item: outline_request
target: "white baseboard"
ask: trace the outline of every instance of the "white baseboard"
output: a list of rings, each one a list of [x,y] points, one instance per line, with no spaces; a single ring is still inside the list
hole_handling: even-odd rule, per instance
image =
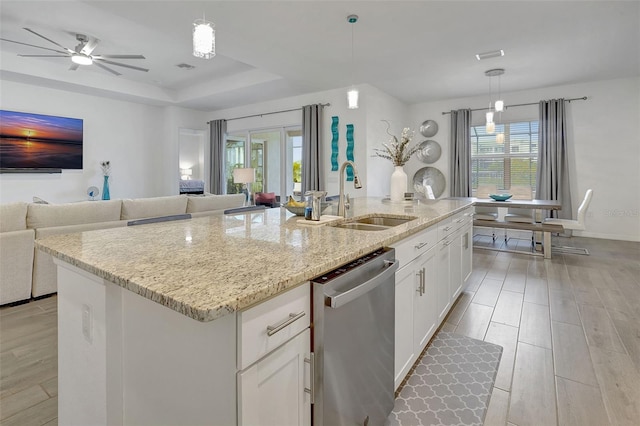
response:
[[[579,237],[584,237],[602,239],[616,240],[623,241],[640,242],[640,235],[632,235],[610,234],[602,233],[584,232],[580,232],[574,231],[574,236]]]

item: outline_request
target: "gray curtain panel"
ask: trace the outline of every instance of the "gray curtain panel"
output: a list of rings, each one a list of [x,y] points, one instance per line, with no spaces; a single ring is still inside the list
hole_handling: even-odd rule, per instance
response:
[[[451,118],[450,127],[450,144],[451,148],[450,161],[450,168],[451,196],[456,197],[472,197],[471,178],[471,148],[470,141],[471,109],[461,109],[456,111],[452,110],[450,114]]]
[[[225,148],[225,137],[227,126],[226,120],[222,119],[210,121],[210,162],[210,176],[209,183],[210,191],[215,194],[224,194],[226,185],[224,156]]]
[[[569,173],[567,125],[564,99],[554,99],[539,102],[539,147],[536,182],[536,199],[559,200],[562,206],[561,211],[552,211],[550,216],[567,219],[572,219],[573,214],[571,200]]]
[[[302,106],[302,133],[303,137],[302,146],[302,179],[301,186],[303,195],[307,190],[322,190],[324,185],[321,164],[321,156],[322,124],[323,104],[314,104]]]

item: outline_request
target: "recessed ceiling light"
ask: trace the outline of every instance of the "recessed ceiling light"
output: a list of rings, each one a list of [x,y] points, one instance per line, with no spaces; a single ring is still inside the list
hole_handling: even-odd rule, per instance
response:
[[[502,50],[497,50],[488,52],[480,53],[475,55],[477,59],[477,60],[481,60],[486,59],[497,57],[504,56],[504,50],[500,49]]]

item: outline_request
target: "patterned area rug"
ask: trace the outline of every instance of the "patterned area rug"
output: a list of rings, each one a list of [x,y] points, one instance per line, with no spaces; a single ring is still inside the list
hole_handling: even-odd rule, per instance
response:
[[[477,425],[482,426],[503,350],[501,346],[448,332],[440,331],[433,340],[421,359],[414,367],[395,401],[395,406],[386,423],[387,426]]]

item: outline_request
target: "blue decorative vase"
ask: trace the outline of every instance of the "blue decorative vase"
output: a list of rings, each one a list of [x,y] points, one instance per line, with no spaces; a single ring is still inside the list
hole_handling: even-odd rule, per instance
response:
[[[102,200],[110,200],[109,183],[108,178],[109,180],[109,176],[105,175],[104,177],[102,195]]]

